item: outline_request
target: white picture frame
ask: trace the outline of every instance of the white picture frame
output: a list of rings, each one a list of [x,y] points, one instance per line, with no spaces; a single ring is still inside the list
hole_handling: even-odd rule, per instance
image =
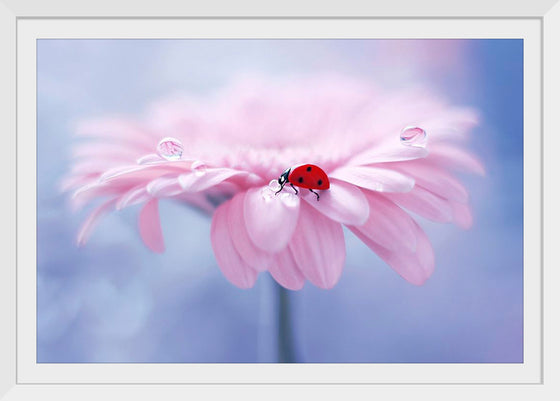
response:
[[[559,274],[554,269],[554,223],[559,216],[554,206],[560,202],[554,174],[556,159],[553,153],[559,139],[553,132],[560,132],[560,123],[556,109],[560,106],[558,72],[560,68],[559,46],[560,28],[560,6],[558,0],[542,0],[516,5],[501,1],[487,2],[480,1],[461,6],[438,1],[416,2],[402,0],[388,4],[355,5],[351,4],[327,5],[320,2],[275,4],[274,8],[252,1],[230,3],[208,2],[193,4],[174,2],[111,2],[106,1],[86,4],[67,4],[62,1],[45,3],[26,1],[0,1],[0,44],[5,56],[0,65],[0,106],[4,143],[1,160],[8,196],[4,196],[2,239],[4,260],[0,278],[0,315],[5,324],[0,334],[0,399],[88,399],[133,397],[139,399],[170,399],[212,394],[218,397],[231,397],[233,393],[271,398],[317,393],[318,389],[342,396],[365,393],[385,397],[389,394],[407,398],[420,390],[435,399],[459,399],[491,393],[495,396],[518,395],[521,391],[528,397],[547,400],[558,388],[557,367],[559,348],[555,341],[560,332],[554,306],[559,301],[554,285]],[[27,351],[22,351],[22,333],[17,331],[24,316],[21,308],[16,307],[17,291],[21,282],[21,254],[16,254],[16,238],[21,238],[21,213],[36,204],[32,196],[21,197],[22,175],[17,173],[16,142],[21,146],[21,125],[16,122],[17,106],[21,99],[23,87],[16,84],[23,68],[34,67],[21,62],[21,51],[18,47],[18,27],[24,22],[31,26],[56,18],[71,23],[79,18],[100,22],[122,19],[139,23],[166,17],[185,18],[202,26],[217,21],[223,24],[246,17],[257,23],[264,17],[283,22],[279,29],[284,29],[292,21],[338,21],[397,21],[402,18],[412,23],[423,20],[487,22],[493,20],[509,21],[513,25],[531,21],[538,25],[541,46],[538,52],[542,66],[540,78],[542,107],[537,108],[542,126],[539,132],[524,132],[525,139],[539,148],[540,160],[534,161],[540,170],[529,187],[535,198],[540,198],[541,221],[526,227],[525,236],[534,235],[541,255],[531,261],[541,273],[537,275],[541,304],[532,309],[540,312],[526,317],[525,321],[538,328],[535,339],[540,357],[528,380],[512,371],[509,379],[494,383],[482,380],[456,382],[427,380],[407,381],[338,381],[321,366],[309,366],[328,379],[301,381],[290,379],[300,374],[298,366],[278,365],[274,373],[289,379],[274,381],[248,381],[242,377],[224,381],[223,376],[230,374],[227,369],[209,364],[204,368],[209,379],[183,384],[180,379],[154,383],[146,378],[143,365],[120,365],[132,377],[123,384],[103,376],[103,365],[95,372],[101,379],[92,378],[87,384],[71,378],[73,367],[46,366],[22,379]],[[390,368],[405,375],[415,374],[405,365]],[[92,34],[101,34],[99,24],[92,24]],[[69,375],[67,381],[61,380],[65,373]],[[122,27],[123,38],[129,33]]]

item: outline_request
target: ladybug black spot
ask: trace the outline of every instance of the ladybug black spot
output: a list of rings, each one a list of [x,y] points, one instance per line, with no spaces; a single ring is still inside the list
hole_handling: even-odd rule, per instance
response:
[[[320,178],[317,183],[320,187],[321,186],[323,182]]]
[[[299,183],[302,183],[303,181],[303,177],[299,177],[298,180]]]
[[[312,169],[311,165],[310,167],[309,165],[306,170],[308,171],[306,172],[310,172]]]

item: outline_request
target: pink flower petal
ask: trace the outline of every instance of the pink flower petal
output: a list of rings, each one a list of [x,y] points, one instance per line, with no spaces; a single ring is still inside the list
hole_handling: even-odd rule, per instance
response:
[[[226,168],[209,168],[203,173],[199,173],[193,172],[179,176],[179,182],[185,191],[194,192],[203,191],[224,181],[232,177],[240,175],[247,175],[247,172]]]
[[[244,203],[246,193],[240,193],[233,198],[230,202],[228,213],[228,222],[229,232],[235,247],[243,260],[251,267],[258,271],[265,271],[273,259],[273,255],[256,247],[250,239],[245,223],[244,214]]]
[[[454,202],[452,203],[453,213],[453,220],[455,224],[461,228],[466,230],[471,228],[473,223],[473,219],[471,209],[469,205]]]
[[[430,147],[430,154],[427,160],[437,165],[457,170],[475,173],[481,175],[485,175],[485,169],[482,163],[475,157],[469,153],[455,146],[438,143]]]
[[[425,158],[428,154],[428,149],[421,147],[406,146],[400,143],[400,133],[396,132],[393,138],[382,143],[371,147],[354,157],[347,163],[350,165],[367,165],[377,163],[391,162],[411,160]]]
[[[286,288],[292,290],[298,290],[304,287],[305,278],[297,266],[291,251],[288,246],[285,250],[274,255],[274,259],[268,269],[273,278],[281,285]]]
[[[446,141],[466,138],[466,132],[478,124],[479,120],[478,114],[475,110],[467,108],[449,107],[442,113],[438,113],[432,118],[422,121],[421,126],[427,131],[430,144],[436,144]]]
[[[141,165],[146,164],[157,163],[161,163],[165,161],[166,160],[159,155],[154,153],[150,153],[152,154],[147,154],[137,159],[136,160],[137,164]]]
[[[196,193],[194,194],[181,194],[176,197],[176,199],[185,201],[187,203],[209,214],[214,214],[216,207],[216,205],[209,201],[205,193]]]
[[[447,223],[453,221],[453,213],[450,201],[446,200],[419,186],[415,186],[410,192],[403,194],[394,193],[388,194],[384,194],[384,196],[410,211],[430,220],[442,223]]]
[[[462,203],[468,203],[468,193],[464,186],[454,177],[443,169],[428,164],[422,161],[411,161],[411,162],[395,164],[395,168],[405,174],[410,175],[415,179],[416,184],[443,198]]]
[[[211,228],[211,241],[217,263],[225,277],[232,283],[240,288],[245,289],[253,287],[256,281],[258,273],[244,262],[235,248],[228,229],[228,223],[227,218],[230,202],[224,202],[215,212],[212,219]]]
[[[179,174],[182,172],[190,170],[191,161],[166,161],[157,164],[131,165],[108,170],[99,178],[99,181],[105,183],[118,183],[122,184],[135,185],[139,183],[146,182],[158,178],[167,174]]]
[[[354,227],[371,240],[392,252],[402,250],[408,252],[413,252],[416,247],[416,230],[414,222],[409,215],[393,202],[378,194],[369,191],[366,195],[368,200],[370,209],[370,214],[367,222],[363,225]]]
[[[122,192],[126,188],[116,185],[108,185],[95,181],[95,182],[87,184],[79,188],[73,192],[71,199],[71,204],[73,209],[76,210],[84,206],[88,203],[97,198],[117,195]]]
[[[146,187],[147,192],[154,197],[173,197],[180,194],[184,192],[183,188],[181,186],[177,177],[162,177],[154,180],[149,183]]]
[[[382,192],[408,192],[413,188],[415,181],[410,177],[389,169],[364,166],[349,166],[339,168],[329,174],[329,176],[349,183],[358,186],[375,191]]]
[[[152,197],[146,190],[145,186],[141,186],[132,189],[124,193],[117,201],[115,206],[116,210],[120,210],[126,207],[137,204],[142,203],[149,201]]]
[[[399,251],[393,252],[381,246],[354,228],[350,228],[359,238],[383,260],[388,264],[400,275],[409,282],[416,285],[422,285],[430,277],[434,270],[435,262],[433,249],[429,240],[423,230],[414,222],[416,230],[416,253]]]
[[[315,195],[306,189],[301,189],[300,195],[313,207],[329,218],[340,223],[350,225],[363,225],[367,220],[370,212],[367,200],[361,189],[351,184],[334,179],[330,180],[330,190],[318,191],[320,198],[318,202]]]
[[[300,204],[299,198],[292,194],[280,194],[276,197],[274,193],[269,187],[263,187],[261,188],[254,188],[248,191],[245,197],[244,204],[244,215],[247,231],[251,240],[258,248],[271,253],[275,253],[284,249],[292,237],[296,226],[299,214]]]
[[[143,241],[148,248],[157,253],[163,253],[165,249],[164,241],[161,226],[157,199],[152,199],[144,205],[140,212],[138,221],[140,234]]]
[[[92,182],[93,181],[97,181],[97,174],[92,174],[88,173],[86,174],[82,174],[70,175],[63,178],[58,184],[59,190],[63,192],[71,190],[77,187],[83,186]]]
[[[344,266],[346,251],[343,230],[340,224],[324,216],[306,203],[302,202],[300,216],[296,230],[290,243],[290,248],[297,265],[304,276],[316,286],[326,289],[332,288],[339,280]]]
[[[85,245],[91,234],[100,217],[106,213],[112,208],[114,204],[114,200],[109,200],[97,207],[92,212],[87,218],[82,225],[78,233],[77,238],[77,245],[81,246]]]

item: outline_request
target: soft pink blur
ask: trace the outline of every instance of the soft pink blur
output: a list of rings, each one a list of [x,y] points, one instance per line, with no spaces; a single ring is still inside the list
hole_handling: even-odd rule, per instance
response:
[[[145,244],[156,253],[165,250],[158,210],[159,199],[166,198],[188,203],[212,215],[211,240],[217,262],[226,278],[242,289],[253,287],[259,273],[267,270],[282,286],[294,290],[302,288],[306,279],[321,288],[332,288],[339,280],[345,261],[345,246],[342,225],[346,226],[400,275],[413,284],[421,285],[434,271],[434,255],[429,239],[407,210],[434,221],[443,223],[452,222],[467,229],[472,223],[467,191],[451,171],[460,170],[483,174],[483,166],[463,148],[467,133],[477,122],[476,114],[470,109],[450,106],[426,89],[412,89],[388,94],[367,83],[338,76],[322,76],[275,83],[264,79],[244,79],[212,96],[175,98],[155,104],[142,121],[121,118],[84,121],[78,129],[79,135],[90,138],[75,148],[76,163],[63,183],[64,190],[73,190],[72,205],[77,208],[99,199],[100,203],[85,222],[78,236],[78,244],[84,244],[96,221],[103,213],[137,204],[143,205],[139,215],[139,230]],[[325,170],[331,180],[331,189],[320,192],[320,201],[304,189],[296,196],[288,186],[276,197],[274,181],[286,168],[303,163],[316,164]],[[177,138],[183,146],[180,160],[169,160],[157,155],[158,144],[164,137]],[[399,135],[405,127],[419,127],[427,133],[427,143],[405,143]]]

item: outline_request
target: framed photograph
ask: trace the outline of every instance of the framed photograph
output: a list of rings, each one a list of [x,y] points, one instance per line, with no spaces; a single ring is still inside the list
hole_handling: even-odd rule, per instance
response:
[[[205,6],[147,5],[137,13],[104,4],[87,11],[7,4],[2,11],[3,47],[12,63],[3,63],[3,123],[7,145],[3,159],[10,197],[6,197],[4,243],[8,260],[2,272],[2,312],[9,329],[2,332],[3,367],[0,393],[8,399],[75,398],[86,392],[101,397],[177,398],[207,392],[225,396],[232,391],[261,397],[273,387],[278,396],[313,388],[329,391],[409,395],[428,383],[434,397],[447,398],[459,389],[470,397],[487,391],[514,392],[521,386],[543,399],[555,389],[555,345],[548,340],[558,328],[550,306],[554,296],[551,251],[554,194],[549,170],[556,139],[548,133],[560,128],[553,109],[558,103],[558,28],[560,5],[544,0],[514,13],[477,5],[461,12],[434,4],[406,15],[385,8],[324,10],[319,16],[288,7],[272,12],[245,5],[217,14]]]

